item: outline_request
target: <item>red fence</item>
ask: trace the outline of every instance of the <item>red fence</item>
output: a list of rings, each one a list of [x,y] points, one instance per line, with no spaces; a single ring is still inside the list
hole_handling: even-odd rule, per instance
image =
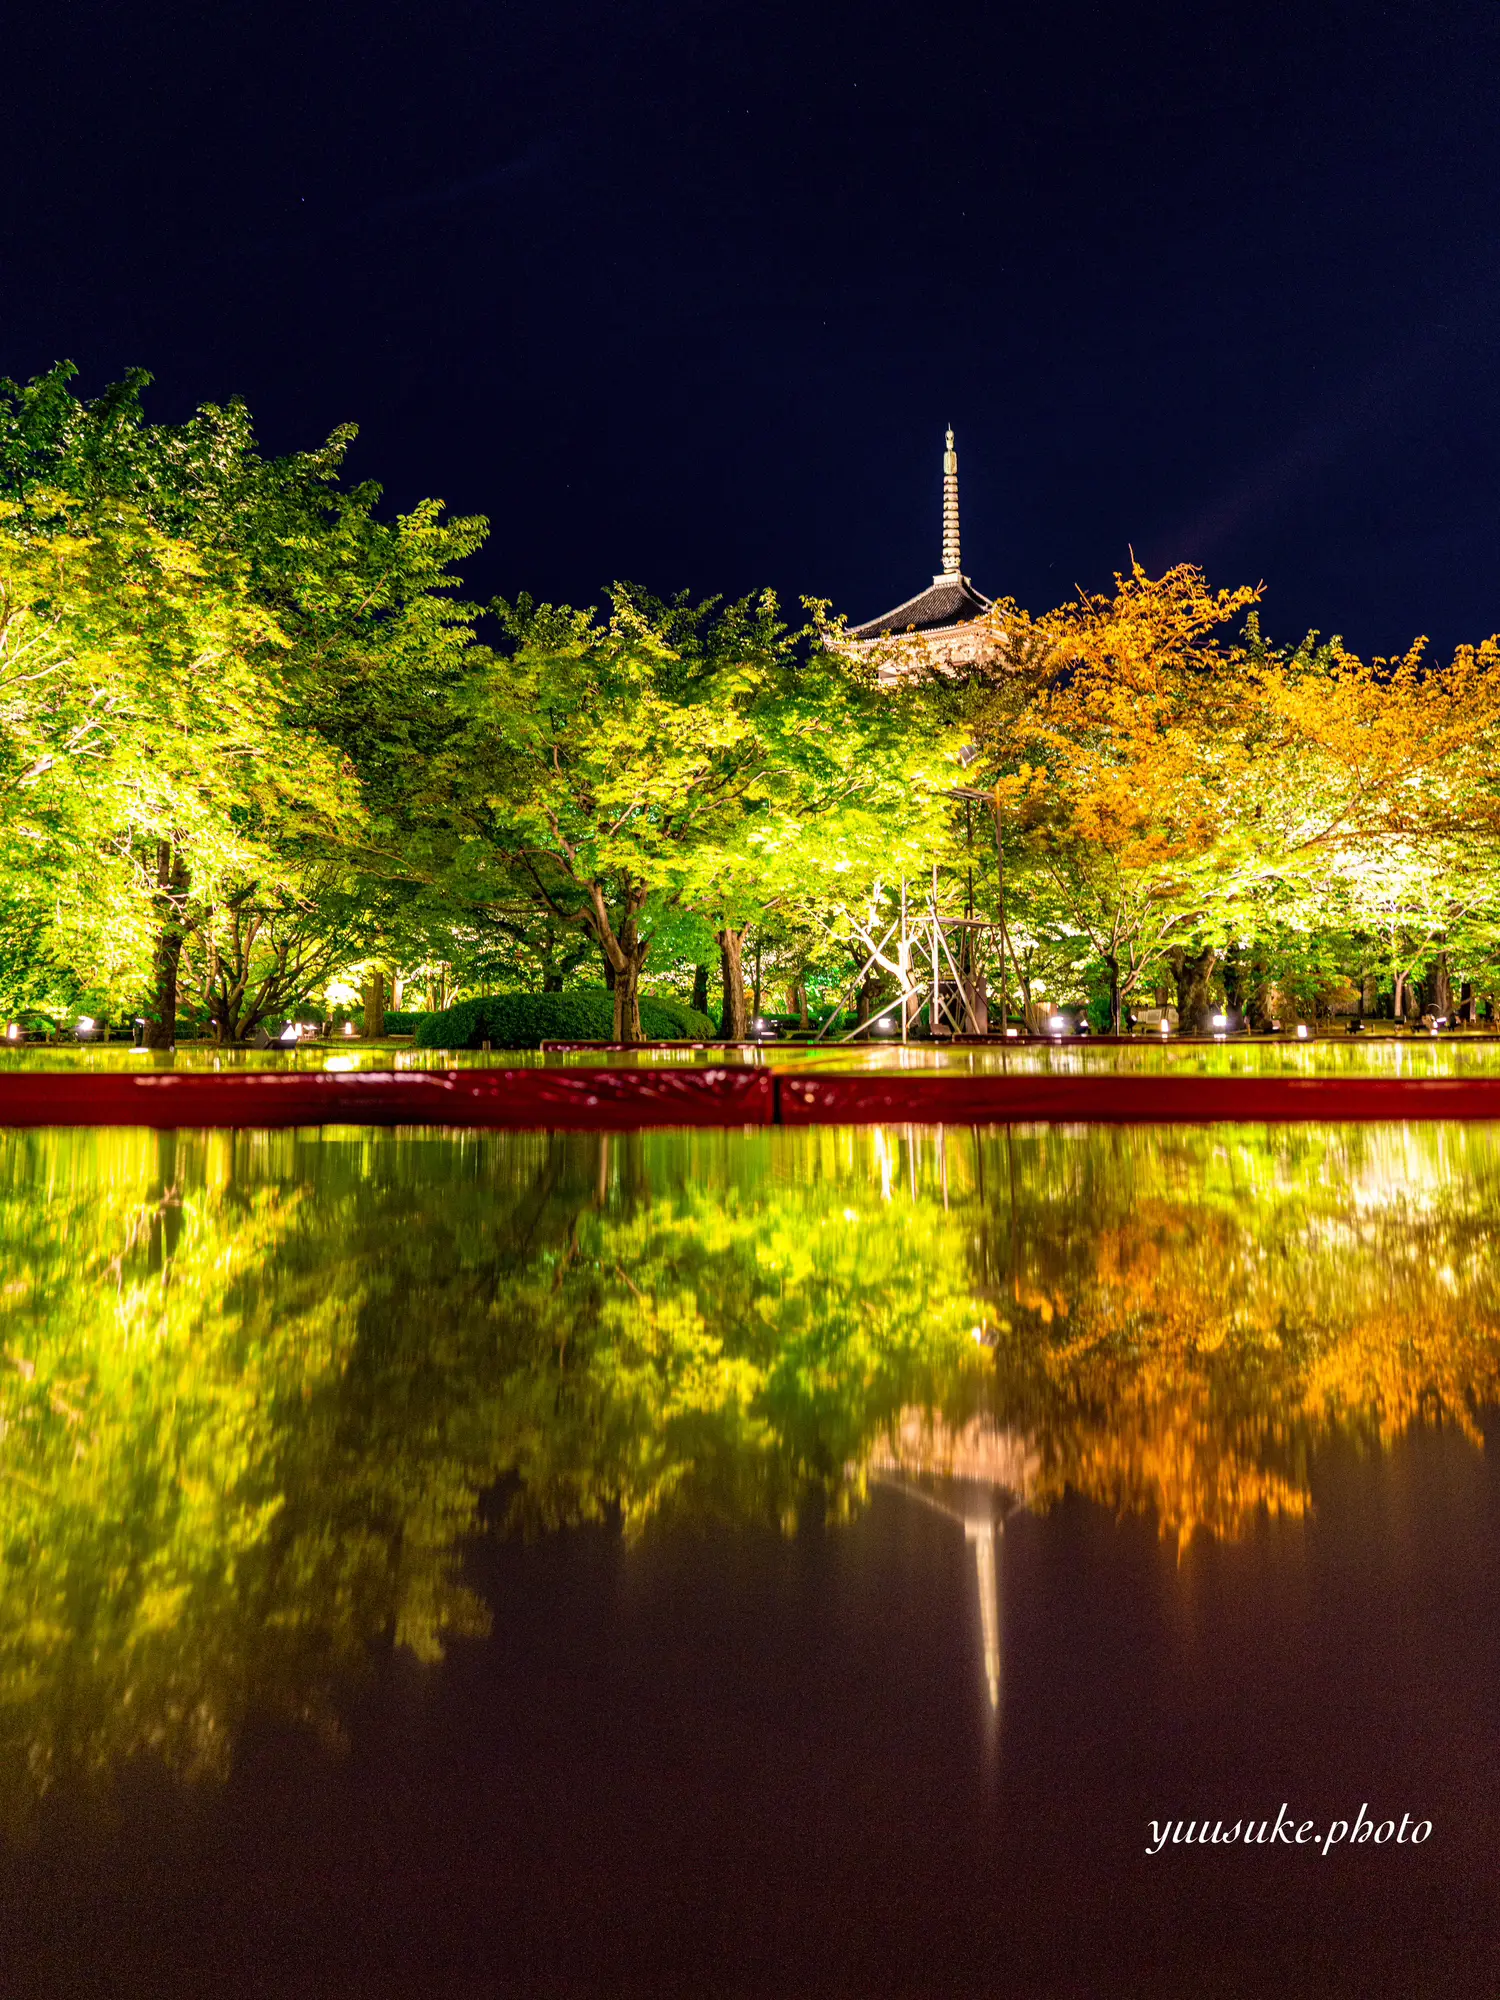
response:
[[[782,1076],[777,1121],[785,1124],[918,1123],[1093,1123],[1328,1122],[1406,1119],[1500,1119],[1500,1078],[1415,1080],[1372,1077],[1232,1077],[1109,1075],[1055,1076],[863,1074]]]
[[[88,1074],[28,1073],[0,1074],[0,1126],[87,1125],[170,1127],[279,1127],[316,1124],[419,1125],[529,1129],[625,1129],[653,1126],[730,1126],[770,1124],[774,1113],[772,1076],[764,1070],[738,1068],[637,1070],[528,1068],[516,1070],[306,1073],[291,1072]]]
[[[0,1126],[276,1127],[327,1124],[614,1130],[654,1127],[874,1124],[1317,1122],[1424,1119],[1500,1120],[1500,1078],[1415,1080],[1369,1077],[1026,1076],[918,1074],[791,1074],[738,1066],[671,1069],[543,1069],[400,1072],[287,1072],[0,1073]]]

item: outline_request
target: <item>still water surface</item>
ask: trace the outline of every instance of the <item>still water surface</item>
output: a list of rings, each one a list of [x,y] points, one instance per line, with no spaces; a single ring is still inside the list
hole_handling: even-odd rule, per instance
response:
[[[594,1135],[40,1132],[0,1135],[0,1991],[55,1994],[1034,1994],[1486,1991],[1500,1926],[1494,1781],[1500,1744],[1500,1495],[1486,1443],[1500,1394],[1500,1130],[1431,1126]],[[1285,1801],[1298,1822],[1431,1820],[1425,1843],[1147,1850],[1153,1819],[1273,1820]]]

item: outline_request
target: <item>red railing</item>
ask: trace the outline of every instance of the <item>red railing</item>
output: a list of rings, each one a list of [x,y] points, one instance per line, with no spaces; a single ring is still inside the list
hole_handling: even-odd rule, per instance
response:
[[[278,1127],[325,1124],[617,1130],[656,1127],[846,1124],[1169,1123],[1410,1120],[1500,1120],[1500,1078],[1398,1079],[1380,1077],[1020,1076],[900,1073],[791,1074],[754,1067],[596,1068],[387,1072],[93,1073],[21,1072],[0,1074],[0,1126]]]

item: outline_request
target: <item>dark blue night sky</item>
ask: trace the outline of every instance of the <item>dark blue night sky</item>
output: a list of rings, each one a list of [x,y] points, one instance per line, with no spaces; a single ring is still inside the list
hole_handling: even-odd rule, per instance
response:
[[[430,491],[494,521],[474,589],[592,600],[613,575],[669,590],[819,593],[859,619],[918,589],[937,566],[942,426],[958,430],[967,571],[1038,611],[1126,563],[1197,559],[1218,582],[1266,580],[1265,625],[1282,638],[1315,625],[1383,653],[1426,631],[1441,648],[1500,627],[1500,7],[1484,4],[1001,5],[971,12],[921,5],[558,0],[542,4],[124,6],[87,0],[12,13],[0,275],[0,372],[23,377],[69,355],[89,393],[133,363],[153,369],[159,415],[242,393],[271,449],[307,444],[350,417],[363,427],[353,464],[403,505]]]

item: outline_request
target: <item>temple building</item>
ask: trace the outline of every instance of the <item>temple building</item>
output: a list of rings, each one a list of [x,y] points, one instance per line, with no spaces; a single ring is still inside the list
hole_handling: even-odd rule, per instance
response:
[[[847,636],[859,651],[875,655],[883,680],[920,665],[962,669],[995,650],[998,636],[991,618],[992,600],[977,589],[962,569],[957,464],[952,427],[947,430],[943,466],[942,568],[927,588],[877,617],[848,629]]]

